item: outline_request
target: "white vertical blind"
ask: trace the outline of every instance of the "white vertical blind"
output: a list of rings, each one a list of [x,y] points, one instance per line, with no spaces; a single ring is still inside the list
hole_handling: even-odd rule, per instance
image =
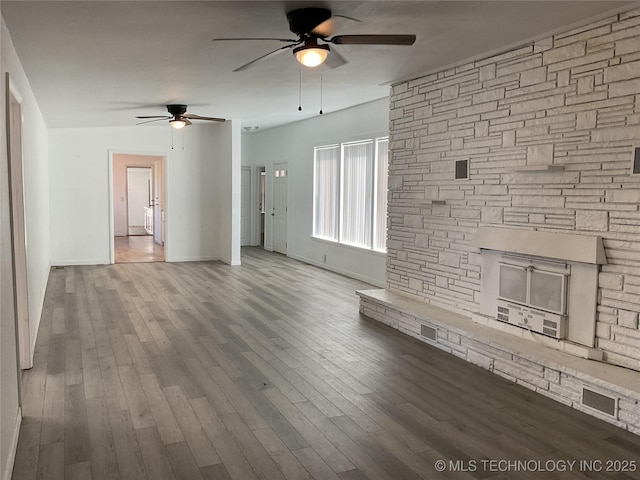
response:
[[[340,239],[342,243],[371,249],[372,192],[373,156],[373,141],[346,143],[342,145],[342,183]]]
[[[314,176],[314,206],[313,235],[317,237],[338,241],[338,217],[340,170],[340,146],[319,147],[315,147]]]
[[[363,248],[386,252],[388,147],[389,143],[387,136],[335,145],[315,147],[314,152],[313,217],[313,236]]]
[[[388,150],[388,138],[380,138],[376,140],[376,159],[375,186],[374,190],[375,198],[374,213],[373,218],[374,222],[373,241],[373,249],[379,251],[386,251],[386,235],[387,227],[386,223],[387,215],[387,196]]]

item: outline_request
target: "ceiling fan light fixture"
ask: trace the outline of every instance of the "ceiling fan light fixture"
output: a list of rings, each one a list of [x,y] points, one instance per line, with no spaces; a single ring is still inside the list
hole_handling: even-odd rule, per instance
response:
[[[298,62],[307,67],[315,67],[321,65],[326,59],[330,50],[328,45],[318,45],[316,41],[314,40],[305,42],[305,45],[295,48],[293,52]]]
[[[170,122],[171,126],[176,129],[181,129],[185,127],[186,126],[186,122],[184,120],[180,119],[171,119]]]

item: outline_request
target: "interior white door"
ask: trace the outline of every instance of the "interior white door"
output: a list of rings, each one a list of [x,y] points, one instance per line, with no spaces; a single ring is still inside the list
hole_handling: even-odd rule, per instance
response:
[[[164,206],[163,205],[163,194],[164,182],[163,159],[159,159],[154,162],[153,174],[154,178],[153,200],[152,205],[153,205],[154,225],[156,227],[153,232],[154,242],[161,245],[164,243],[163,236],[163,227],[164,229],[162,214]]]
[[[273,212],[272,211],[273,225],[273,250],[279,253],[287,254],[287,207],[288,171],[286,163],[274,164]]]
[[[128,229],[136,228],[141,229],[145,224],[145,209],[149,207],[151,187],[151,167],[127,167],[127,188],[128,210]],[[140,232],[135,232],[134,234],[140,234]],[[131,230],[128,234],[132,234]]]
[[[10,88],[11,82],[7,72],[6,79],[6,95],[8,106],[8,123],[9,183],[10,197],[9,201],[11,213],[10,220],[12,235],[14,295],[19,361],[21,369],[28,369],[33,366],[31,349],[31,338],[28,303],[28,283],[27,274],[25,208],[23,182],[22,139],[22,117],[20,101]]]
[[[241,245],[243,246],[251,244],[251,167],[242,167],[241,170]]]

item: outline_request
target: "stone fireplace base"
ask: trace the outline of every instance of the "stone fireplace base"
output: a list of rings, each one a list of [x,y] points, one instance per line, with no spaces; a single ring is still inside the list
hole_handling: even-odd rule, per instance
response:
[[[471,318],[381,289],[357,291],[360,298],[360,312],[364,315],[401,331],[437,348],[444,350],[512,381],[583,412],[640,435],[640,372],[584,358],[553,349],[545,345],[476,323]]]

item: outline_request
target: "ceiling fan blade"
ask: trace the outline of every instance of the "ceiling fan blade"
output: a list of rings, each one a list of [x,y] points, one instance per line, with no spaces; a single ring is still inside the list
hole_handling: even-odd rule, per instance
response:
[[[362,21],[356,18],[344,15],[336,14],[334,14],[333,17],[345,18],[346,19],[351,20],[356,22],[361,23]]]
[[[170,116],[137,116],[134,118],[143,119],[168,119],[172,117]]]
[[[163,117],[161,118],[157,118],[152,120],[148,120],[143,122],[136,123],[136,125],[139,125],[151,123],[172,118],[173,117]],[[145,118],[143,117],[135,117],[138,118]]]
[[[332,35],[334,30],[334,18],[342,18],[350,20],[356,22],[361,22],[361,20],[351,17],[343,15],[335,14],[333,16],[327,19],[320,23],[311,30],[311,34],[317,35],[322,38],[326,38]]]
[[[193,114],[185,114],[181,117],[185,119],[200,120],[212,121],[223,122],[227,120],[223,118],[211,117],[201,116]]]
[[[185,123],[185,127],[186,126],[192,125],[192,122],[187,119],[188,118],[183,117],[182,119]]]
[[[327,40],[327,42],[337,44],[360,45],[413,45],[416,39],[416,35],[339,35]]]
[[[333,21],[331,17],[319,24],[311,30],[311,33],[320,37],[323,38],[329,37],[333,32]]]
[[[288,45],[282,47],[257,58],[256,59],[233,70],[235,72],[246,70],[258,62],[262,61],[277,55],[298,45],[303,42],[300,40]]]
[[[268,41],[291,42],[297,42],[297,39],[289,39],[273,38],[251,37],[243,37],[239,38],[215,38],[211,41],[237,41],[235,40],[242,41]]]
[[[330,51],[324,64],[331,68],[337,68],[349,62],[333,48]]]

